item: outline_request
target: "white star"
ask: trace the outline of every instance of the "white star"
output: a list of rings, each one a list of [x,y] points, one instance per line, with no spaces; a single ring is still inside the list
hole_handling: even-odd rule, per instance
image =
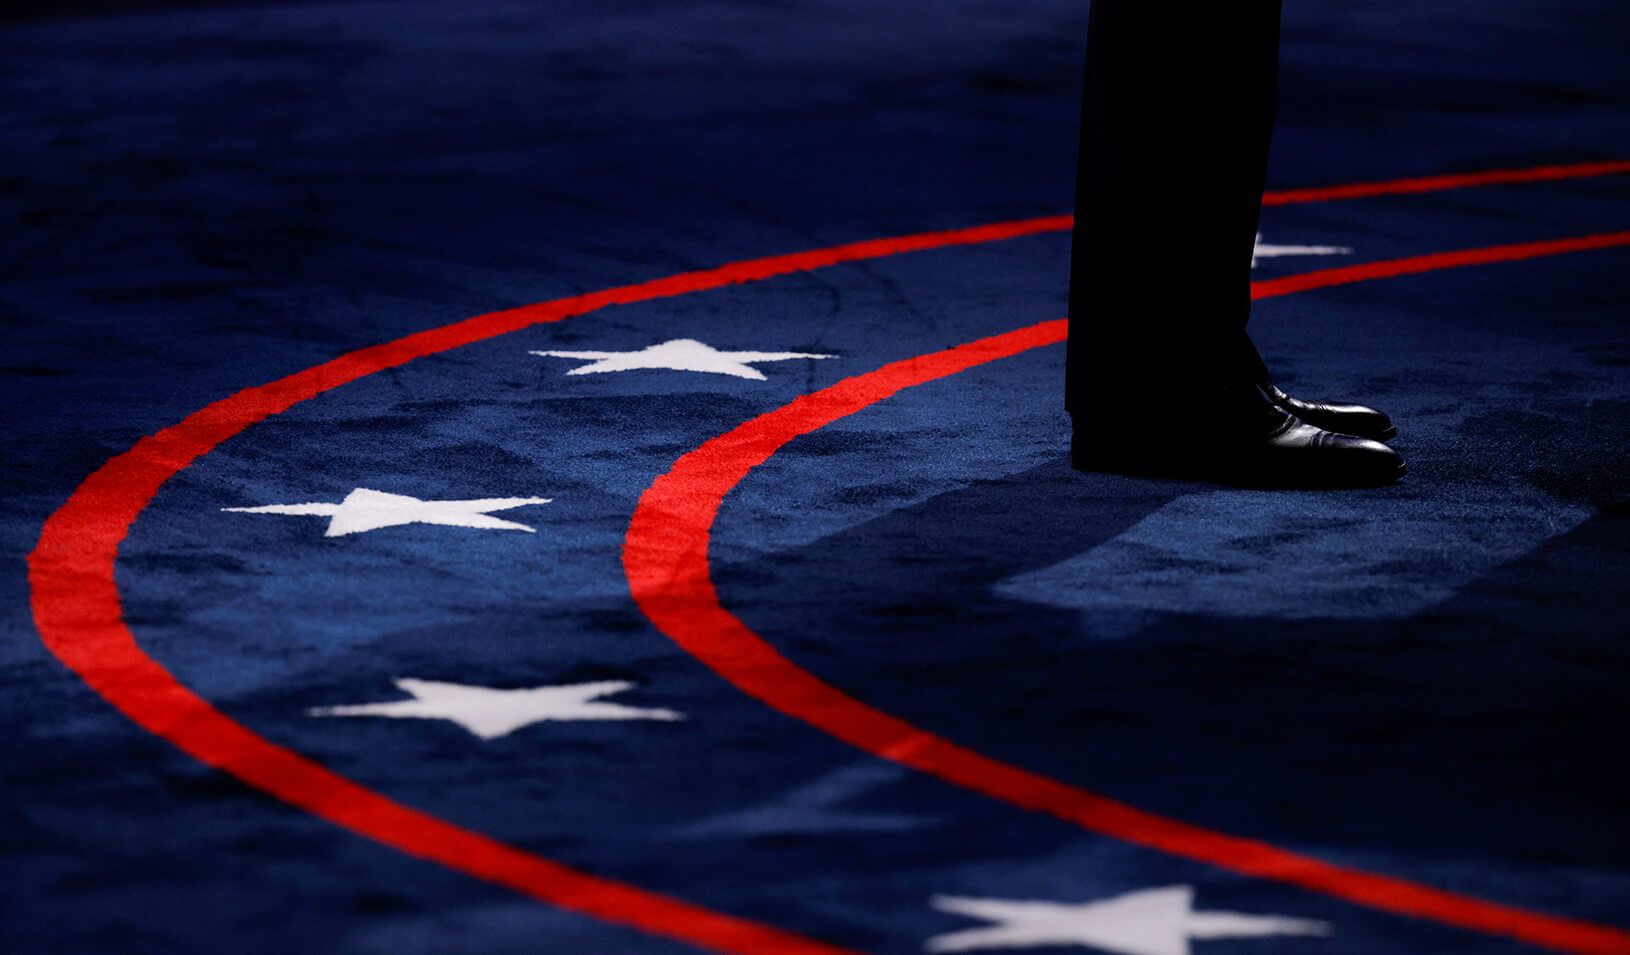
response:
[[[1318,245],[1277,245],[1263,243],[1260,231],[1256,237],[1251,266],[1256,267],[1258,258],[1278,257],[1296,255],[1344,255],[1351,254],[1353,250],[1349,247]]]
[[[1190,940],[1287,936],[1328,936],[1329,926],[1322,922],[1273,916],[1257,916],[1228,912],[1194,912],[1191,886],[1174,886],[1133,892],[1101,901],[1074,905],[1048,902],[935,896],[930,903],[939,910],[982,919],[997,924],[935,936],[924,947],[931,952],[955,952],[985,949],[1070,945],[1094,948],[1117,955],[1190,955]]]
[[[323,503],[276,504],[254,507],[231,507],[221,509],[228,512],[310,516],[326,516],[331,519],[323,536],[336,537],[394,526],[418,523],[485,529],[536,531],[530,526],[489,516],[489,512],[551,502],[546,498],[504,498],[461,500],[426,500],[364,488],[355,488],[339,504]]]
[[[552,687],[501,689],[405,678],[394,680],[396,686],[412,695],[414,699],[391,702],[323,707],[307,710],[308,716],[368,716],[451,720],[484,741],[499,738],[533,723],[545,721],[618,720],[682,720],[684,715],[668,709],[648,709],[597,701],[601,697],[625,691],[636,685],[626,681],[604,681]]]
[[[755,380],[766,380],[764,374],[751,365],[760,362],[774,362],[798,359],[827,359],[835,355],[785,352],[721,351],[701,342],[690,339],[675,339],[632,352],[572,351],[533,351],[529,353],[540,356],[584,360],[592,362],[568,371],[568,376],[645,369],[662,369],[719,374]]]

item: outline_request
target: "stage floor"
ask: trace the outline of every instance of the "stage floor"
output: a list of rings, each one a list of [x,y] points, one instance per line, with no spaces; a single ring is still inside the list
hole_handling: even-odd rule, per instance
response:
[[[1287,391],[1384,407],[1412,470],[1398,486],[1355,492],[1268,492],[1071,471],[1061,397],[1067,266],[1085,2],[530,3],[409,0],[68,11],[0,26],[0,307],[5,441],[0,712],[8,734],[0,941],[8,952],[483,953],[1094,951],[1138,955],[1630,952],[1630,650],[1624,605],[1630,550],[1630,8],[1611,0],[1289,3],[1279,121],[1257,264],[1253,335]],[[1203,253],[1169,226],[1170,282]]]

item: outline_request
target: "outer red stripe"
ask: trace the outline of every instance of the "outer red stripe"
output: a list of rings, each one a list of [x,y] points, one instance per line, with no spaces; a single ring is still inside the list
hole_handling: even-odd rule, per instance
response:
[[[118,550],[129,528],[164,482],[214,447],[250,426],[327,390],[423,356],[610,306],[673,296],[881,256],[1069,230],[1071,216],[1053,216],[841,245],[828,249],[764,258],[476,317],[347,354],[298,374],[236,393],[141,441],[90,476],[46,523],[29,561],[31,603],[45,646],[130,719],[208,764],[228,771],[251,785],[370,838],[468,874],[503,884],[534,898],[720,951],[831,952],[835,949],[607,880],[595,879],[407,808],[264,740],[212,708],[139,649],[123,618],[113,572]],[[1294,194],[1269,193],[1269,205],[1341,197],[1338,190],[1309,190]]]
[[[1614,160],[1572,164],[1442,175],[1338,186],[1268,192],[1263,197],[1264,206],[1273,206],[1391,195],[1411,194],[1480,186],[1515,184],[1542,181],[1589,177],[1630,172],[1630,161]]]
[[[746,693],[780,711],[866,751],[1017,806],[1047,813],[1102,834],[1255,877],[1284,882],[1374,908],[1571,952],[1604,955],[1630,953],[1630,933],[1447,892],[1397,878],[1337,866],[1258,841],[1228,835],[1150,813],[983,756],[862,703],[789,661],[722,606],[712,581],[708,554],[712,525],[725,496],[749,473],[790,441],[906,389],[1064,338],[1067,324],[1059,319],[889,365],[808,395],[750,421],[683,456],[647,490],[633,514],[622,556],[634,599],[651,620],[682,647]],[[1427,256],[1327,271],[1259,286],[1257,297],[1393,275],[1626,244],[1630,233]]]
[[[232,774],[249,785],[336,824],[407,853],[504,886],[544,902],[718,952],[741,953],[792,952],[802,955],[844,955],[846,950],[565,867],[388,799],[242,727],[178,683],[167,671],[141,651],[121,622],[110,549],[125,532],[123,497],[126,477],[148,478],[170,467],[154,462],[147,468],[120,467],[117,459],[88,480],[79,493],[49,521],[29,568],[36,622],[54,653],[131,719],[206,764]],[[148,444],[148,453],[164,450]]]

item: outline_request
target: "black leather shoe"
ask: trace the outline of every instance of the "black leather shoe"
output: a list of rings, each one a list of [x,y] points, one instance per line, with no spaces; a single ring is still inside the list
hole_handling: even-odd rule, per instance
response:
[[[1209,481],[1244,487],[1326,489],[1374,487],[1396,482],[1407,468],[1399,454],[1377,441],[1318,428],[1280,410],[1278,422],[1267,435],[1221,438],[1200,428],[1156,427],[1132,440],[1097,441],[1079,434],[1072,441],[1072,465],[1079,470]]]
[[[1264,390],[1276,405],[1308,424],[1327,431],[1380,441],[1388,440],[1396,436],[1397,430],[1387,415],[1371,408],[1352,404],[1336,404],[1304,401],[1292,397],[1276,386],[1269,384]]]

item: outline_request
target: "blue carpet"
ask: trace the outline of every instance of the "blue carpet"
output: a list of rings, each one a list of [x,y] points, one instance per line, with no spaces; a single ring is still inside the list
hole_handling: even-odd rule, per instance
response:
[[[213,401],[356,349],[487,312],[759,256],[1066,211],[1070,207],[1086,0],[1019,4],[822,1],[688,3],[406,0],[396,3],[22,5],[0,30],[0,384],[7,465],[0,472],[0,717],[8,729],[0,807],[0,941],[7,952],[641,953],[692,950],[672,940],[552,907],[359,837],[206,767],[122,717],[41,644],[23,562],[47,518],[106,460]],[[1619,248],[1361,283],[1259,302],[1251,329],[1288,391],[1371,402],[1393,414],[1411,474],[1397,487],[1347,493],[1272,493],[1071,472],[1061,402],[1062,347],[1041,348],[901,393],[787,445],[725,499],[710,552],[721,601],[793,662],[868,704],[995,758],[1163,815],[1471,897],[1630,931],[1630,654],[1622,597],[1630,571],[1630,251]],[[1194,954],[1534,952],[1515,939],[1398,915],[1121,842],[871,757],[737,691],[655,629],[632,601],[619,556],[631,512],[651,481],[700,443],[805,394],[889,363],[1064,315],[1069,237],[1058,232],[870,260],[542,324],[359,379],[246,430],[166,482],[129,534],[116,569],[126,621],[145,651],[235,721],[395,800],[587,872],[849,949],[902,954],[982,922],[930,902],[939,895],[1081,904],[1192,885],[1196,909],[1319,921],[1326,935],[1196,938]],[[1630,7],[1608,0],[1297,1],[1288,10],[1271,189],[1630,157]],[[1630,229],[1630,174],[1270,208],[1262,242],[1350,249],[1262,258],[1261,279],[1338,265]],[[402,678],[511,689],[617,681],[633,685],[607,700],[684,719],[547,721],[486,740],[447,720],[323,717],[313,710],[403,700]],[[359,486],[425,499],[550,498],[493,514],[536,532],[415,524],[324,538],[324,518],[222,510],[342,499]],[[658,369],[569,376],[584,363],[533,351],[628,352],[676,338],[730,350],[832,355],[757,363],[763,379]],[[1170,224],[1172,281],[1196,254]]]

